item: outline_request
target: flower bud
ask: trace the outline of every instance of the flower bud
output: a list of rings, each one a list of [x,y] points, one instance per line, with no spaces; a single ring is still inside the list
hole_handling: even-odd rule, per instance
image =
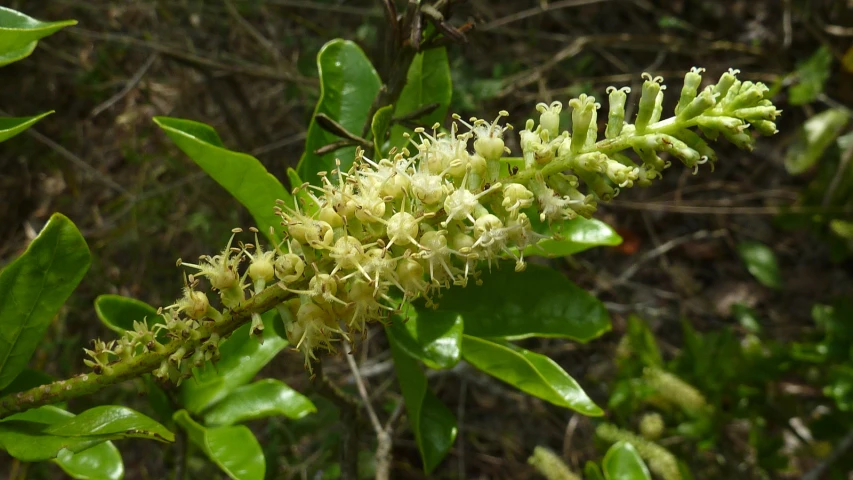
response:
[[[605,133],[605,138],[609,139],[614,138],[620,135],[624,124],[625,112],[625,105],[627,98],[627,93],[631,93],[629,86],[618,89],[612,86],[607,89],[609,96],[609,107],[608,122]]]
[[[714,95],[710,89],[705,89],[701,94],[693,99],[690,103],[682,107],[676,117],[677,121],[685,122],[705,113],[708,109],[712,108],[717,103]]]
[[[704,68],[693,67],[685,76],[680,98],[675,108],[675,112],[677,117],[684,108],[685,108],[696,98],[698,90],[702,80],[700,73],[705,72]]]
[[[655,110],[658,106],[659,102],[658,95],[660,94],[662,87],[660,82],[662,82],[662,77],[652,77],[649,73],[644,73],[643,77],[645,81],[642,88],[642,91],[635,123],[636,132],[640,134],[644,133],[652,118]]]
[[[300,256],[290,253],[279,255],[275,262],[275,276],[286,284],[294,283],[302,277],[305,269],[305,264]]]
[[[542,130],[547,131],[551,139],[556,138],[559,134],[560,113],[562,109],[562,104],[556,100],[549,105],[541,103],[536,106],[536,110],[540,112],[540,126]]]
[[[571,149],[572,153],[578,153],[582,151],[587,142],[591,130],[595,128],[593,124],[595,110],[601,106],[595,102],[595,98],[582,93],[578,98],[570,100],[569,105],[573,108],[572,115],[572,126]]]
[[[718,94],[718,98],[725,98],[729,91],[729,89],[737,83],[739,83],[736,78],[736,75],[740,73],[740,71],[735,69],[731,69],[727,72],[722,74],[722,76],[714,87],[714,93]]]

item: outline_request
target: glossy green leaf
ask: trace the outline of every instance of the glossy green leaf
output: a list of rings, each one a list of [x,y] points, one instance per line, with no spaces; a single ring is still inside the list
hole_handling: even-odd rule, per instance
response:
[[[206,408],[223,399],[237,388],[251,381],[254,376],[288,344],[287,340],[278,335],[274,328],[277,312],[269,311],[262,315],[265,327],[262,345],[256,339],[249,336],[250,325],[246,324],[235,331],[220,347],[221,359],[214,365],[208,365],[202,369],[196,371],[196,378],[182,383],[180,391],[181,402],[188,411],[198,414]]]
[[[393,336],[389,338],[396,374],[404,398],[409,424],[414,435],[423,464],[424,470],[428,475],[442,461],[454,443],[457,432],[456,418],[446,405],[429,389],[426,377],[417,362],[411,357],[394,341]]]
[[[802,105],[814,101],[819,94],[823,92],[825,83],[830,74],[832,59],[832,54],[828,47],[822,45],[814,54],[797,66],[796,75],[798,79],[798,83],[789,88],[789,102],[793,105]]]
[[[482,337],[521,338],[534,336],[568,338],[583,342],[593,339],[610,330],[611,326],[608,312],[600,301],[571,282],[559,272],[539,265],[528,264],[525,271],[516,273],[511,264],[501,264],[493,267],[491,273],[483,272],[483,286],[469,285],[465,288],[448,289],[437,301],[439,312],[453,312],[463,315],[465,334]]]
[[[256,419],[279,415],[294,419],[298,419],[316,411],[316,407],[308,398],[294,390],[279,380],[271,379],[265,379],[235,389],[221,401],[215,404],[204,413],[204,423],[211,426],[230,425]]]
[[[811,117],[803,123],[794,141],[788,149],[785,156],[785,167],[790,174],[799,174],[805,172],[814,165],[842,132],[850,119],[850,115],[843,109],[837,108],[824,111]]]
[[[753,241],[743,241],[738,244],[738,251],[748,270],[761,284],[773,289],[781,289],[782,285],[782,279],[779,267],[774,252],[767,246],[761,243]]]
[[[415,123],[429,128],[435,123],[443,123],[452,97],[452,83],[446,48],[431,48],[414,56],[408,71],[406,84],[395,106],[394,117],[403,117],[411,114],[431,104],[439,104],[438,108],[428,114],[411,120]],[[407,133],[412,134],[412,130],[401,125],[394,125],[391,130],[390,146],[399,149],[407,145],[408,141],[402,134]]]
[[[191,442],[197,446],[225,473],[233,480],[264,480],[266,466],[263,452],[260,445],[251,430],[242,425],[210,428],[206,428],[193,420],[186,410],[180,410],[174,414],[174,421],[185,429]]]
[[[409,355],[423,362],[430,368],[439,369],[451,368],[456,365],[461,357],[461,347],[463,328],[463,319],[458,313],[443,311],[435,311],[427,308],[416,311],[410,308],[405,317],[394,316],[391,323],[386,328],[386,333],[394,339],[395,343]]]
[[[154,117],[155,123],[162,128],[178,147],[194,161],[212,178],[224,188],[248,210],[253,217],[260,232],[276,243],[281,239],[280,228],[281,218],[274,213],[275,200],[282,200],[288,205],[292,205],[291,196],[277,178],[268,172],[261,162],[247,154],[226,149],[215,130],[209,126],[202,123],[181,119],[166,117]],[[274,227],[275,235],[270,237],[269,227]]]
[[[336,121],[353,134],[361,136],[370,109],[381,85],[381,81],[376,71],[362,50],[354,43],[348,40],[336,39],[324,45],[318,54],[317,61],[320,78],[320,96],[310,123],[306,139],[305,150],[297,167],[297,171],[302,179],[316,185],[320,184],[317,173],[321,171],[330,172],[336,168],[335,160],[340,158],[342,170],[346,170],[354,163],[355,147],[344,148],[322,155],[316,155],[314,151],[340,139],[323,129],[314,119],[317,114],[324,114]]]
[[[53,110],[39,115],[28,117],[0,117],[0,143],[22,132],[36,123],[43,118],[55,112]]]
[[[394,106],[387,105],[378,109],[374,115],[371,124],[371,132],[373,136],[373,140],[375,145],[375,151],[380,153],[376,154],[377,157],[382,157],[382,153],[386,152],[390,150],[390,146],[386,146],[388,133],[394,113]]]
[[[5,388],[26,366],[30,358],[41,341],[51,321],[87,271],[91,261],[90,252],[84,239],[71,220],[58,213],[52,216],[47,224],[22,255],[0,272],[0,363],[0,389]]]
[[[121,480],[124,476],[124,467],[120,453],[112,442],[105,442],[77,453],[66,450],[61,450],[54,461],[67,474],[73,479],[82,480]]]
[[[108,436],[99,435],[86,437],[63,437],[46,434],[44,430],[52,424],[63,422],[73,415],[53,406],[45,406],[0,419],[0,449],[6,450],[12,457],[28,462],[49,460],[55,458],[64,449],[73,452],[79,452],[109,440]]]
[[[54,33],[67,26],[75,25],[77,21],[71,20],[52,22],[42,22],[14,10],[0,6],[0,67],[27,57],[33,52],[37,45],[37,41]]]
[[[534,245],[528,246],[525,250],[525,255],[552,257],[550,258],[572,255],[594,247],[603,246],[616,246],[622,243],[622,238],[609,225],[599,220],[579,217],[555,225],[550,231],[554,238],[545,239]]]
[[[605,479],[600,467],[594,462],[588,460],[584,468],[584,476],[585,480],[605,480]]]
[[[83,412],[78,415],[63,422],[54,424],[46,428],[44,432],[51,435],[71,437],[83,437],[97,435],[108,436],[112,438],[143,438],[166,442],[174,442],[174,434],[158,422],[130,408],[113,405],[106,405],[92,408]]]
[[[0,448],[7,450],[10,455],[24,461],[41,461],[57,458],[69,468],[82,469],[86,465],[100,465],[98,472],[104,477],[93,475],[91,478],[113,478],[118,470],[122,469],[120,456],[116,461],[115,456],[107,452],[107,447],[96,449],[91,448],[112,440],[136,436],[144,436],[139,432],[129,432],[116,426],[139,426],[146,429],[146,438],[165,439],[174,440],[173,434],[158,424],[131,410],[136,416],[127,415],[122,418],[112,414],[112,421],[103,421],[104,411],[92,413],[84,412],[82,422],[71,413],[49,405],[16,414],[0,420]],[[66,430],[76,432],[81,427],[93,426],[98,430],[85,435],[63,435]],[[87,452],[94,450],[94,454],[69,457],[69,453]],[[109,406],[102,408],[111,409],[114,414],[117,409],[130,410],[123,407]],[[99,422],[96,416],[102,417]]]
[[[119,295],[109,294],[97,296],[94,303],[96,314],[103,324],[112,330],[121,334],[128,330],[133,331],[133,322],[137,321],[141,322],[145,320],[149,326],[163,322],[163,317],[157,314],[157,310],[153,307],[146,303],[136,299]]]
[[[604,458],[602,463],[604,476],[606,480],[652,480],[651,474],[634,446],[626,442],[618,442],[609,449]]]
[[[529,351],[508,343],[499,343],[465,334],[463,338],[463,358],[478,369],[525,392],[561,407],[569,408],[585,415],[600,416],[603,412],[586,394],[577,382],[556,363],[548,357]]]

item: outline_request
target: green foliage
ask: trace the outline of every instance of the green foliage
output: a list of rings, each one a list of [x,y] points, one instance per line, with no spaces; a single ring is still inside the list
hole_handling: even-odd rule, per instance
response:
[[[811,168],[824,154],[829,147],[834,143],[850,120],[850,114],[844,109],[830,109],[811,117],[801,126],[796,138],[788,150],[785,157],[785,167],[791,175],[801,174]]]
[[[78,22],[71,20],[52,22],[42,22],[14,10],[0,6],[0,67],[28,57],[35,49],[39,40],[55,33],[65,27],[74,25]]]
[[[27,117],[0,117],[0,142],[5,141],[14,136],[22,132],[36,123],[43,118],[55,112],[53,110],[39,115]]]
[[[622,243],[622,239],[609,225],[599,220],[579,217],[550,227],[543,224],[541,228],[536,228],[539,232],[553,235],[555,238],[547,238],[525,249],[525,255],[550,257],[551,258],[573,255],[598,246],[616,246]]]
[[[194,381],[183,383],[180,392],[181,402],[190,413],[199,414],[224,399],[236,389],[250,381],[260,370],[288,345],[287,340],[276,333],[277,312],[271,311],[263,314],[264,326],[264,342],[260,343],[249,335],[250,324],[244,325],[220,346],[221,359],[215,366],[209,365],[196,373]]]
[[[361,49],[354,42],[337,39],[329,42],[318,52],[317,61],[320,78],[320,97],[308,128],[304,154],[300,160],[297,169],[300,177],[313,184],[319,185],[318,171],[332,172],[336,167],[335,159],[341,160],[341,167],[345,172],[352,164],[355,157],[355,147],[351,146],[318,156],[314,151],[339,139],[335,135],[323,129],[316,119],[317,114],[325,114],[355,135],[361,135],[363,126],[367,120],[370,108],[380,88],[380,79],[374,68]]]
[[[415,360],[406,353],[391,336],[389,340],[398,382],[404,398],[410,427],[414,435],[423,463],[425,473],[430,473],[440,463],[454,443],[457,432],[456,417],[428,387],[427,378]]]
[[[446,48],[435,48],[416,54],[409,68],[406,83],[395,106],[393,117],[400,118],[409,116],[432,104],[438,107],[428,114],[419,116],[412,120],[416,120],[417,124],[424,125],[428,128],[437,123],[441,123],[446,117],[452,94],[452,84]],[[389,149],[395,147],[399,150],[408,146],[409,141],[404,137],[402,133],[412,133],[411,129],[398,124],[392,127]]]
[[[120,453],[112,442],[105,442],[77,453],[66,450],[61,450],[54,461],[72,478],[80,480],[121,480],[124,476],[125,471]]]
[[[0,389],[5,388],[25,367],[44,336],[48,326],[89,268],[91,257],[85,240],[71,221],[61,214],[54,214],[24,253],[0,272],[0,323]]]
[[[310,400],[278,380],[272,379],[266,379],[235,388],[228,396],[216,403],[204,413],[204,423],[213,426],[227,426],[247,421],[279,415],[294,419],[298,419],[316,412],[316,408]]]
[[[782,276],[774,252],[767,246],[761,243],[753,241],[743,241],[738,244],[738,251],[748,270],[761,284],[770,288],[778,289],[782,289]]]
[[[532,337],[544,337],[567,338],[586,343],[610,330],[610,318],[602,303],[554,270],[536,265],[528,265],[524,272],[515,272],[506,264],[482,276],[483,286],[469,286],[464,289],[452,289],[446,292],[438,302],[438,311],[459,313],[463,318],[465,334],[473,336],[518,339]]]
[[[97,296],[94,303],[95,311],[102,323],[115,332],[122,333],[129,330],[133,330],[133,321],[146,321],[150,326],[163,322],[162,316],[158,315],[156,309],[144,302],[132,298],[111,294]]]
[[[823,92],[824,85],[830,75],[830,69],[832,61],[832,53],[828,47],[822,46],[810,57],[798,65],[795,73],[798,83],[789,89],[789,102],[793,105],[801,105],[809,103],[815,100],[819,94]]]
[[[256,438],[248,428],[242,425],[207,428],[193,420],[186,410],[180,410],[174,414],[174,421],[186,431],[191,442],[199,448],[230,478],[234,480],[262,480],[265,475],[266,466],[262,449]]]
[[[651,474],[634,446],[626,442],[616,442],[607,452],[602,462],[604,476],[606,480],[651,480]]]
[[[169,430],[153,420],[126,407],[112,406],[96,407],[86,411],[76,417],[53,406],[45,406],[0,419],[0,446],[14,457],[24,461],[37,461],[54,459],[64,449],[74,453],[80,452],[107,441],[128,438],[145,438],[165,442],[174,442],[174,435]]]
[[[603,412],[586,394],[572,377],[567,374],[557,363],[545,356],[529,351],[508,343],[491,341],[481,338],[465,335],[463,339],[463,358],[477,368],[525,392],[561,407],[569,408],[585,415],[600,416]]]
[[[396,345],[410,356],[419,360],[430,368],[439,369],[451,368],[457,364],[461,357],[463,329],[463,317],[457,313],[424,309],[417,311],[409,309],[404,317],[394,316],[390,324],[386,328],[386,334],[394,341]]]
[[[176,144],[184,152],[246,208],[252,215],[260,232],[275,244],[280,240],[278,230],[280,219],[274,212],[273,208],[277,200],[281,200],[290,206],[292,199],[280,181],[270,174],[260,162],[252,156],[226,149],[215,130],[204,124],[188,120],[165,117],[155,117],[154,120]],[[269,228],[275,228],[272,233]]]

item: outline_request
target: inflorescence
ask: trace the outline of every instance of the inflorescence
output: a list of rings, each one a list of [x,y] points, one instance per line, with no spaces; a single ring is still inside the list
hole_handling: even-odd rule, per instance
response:
[[[522,157],[509,157],[504,135],[513,127],[500,121],[508,114],[502,110],[494,121],[454,116],[449,131],[416,129],[409,148],[392,151],[383,159],[369,159],[359,150],[353,166],[320,173],[321,184],[297,186],[292,204],[281,201],[275,208],[282,219],[284,241],[265,250],[255,237],[255,244],[234,244],[234,234],[221,254],[201,257],[196,264],[177,262],[191,270],[182,298],[160,311],[165,321],[150,328],[143,320],[116,342],[96,342],[87,362],[98,373],[109,368],[110,362],[160,348],[157,336],[162,332],[172,341],[186,342],[153,373],[161,379],[179,380],[192,374],[190,370],[218,357],[219,335],[198,338],[201,325],[221,321],[224,313],[267,288],[281,288],[293,296],[278,307],[292,346],[303,352],[307,364],[318,348],[333,350],[335,341],[364,330],[367,323],[384,320],[415,298],[433,299],[439,290],[477,280],[479,268],[512,258],[518,271],[525,269],[524,255],[542,239],[559,236],[559,222],[579,217],[591,217],[600,201],[610,201],[624,188],[649,185],[675,158],[696,172],[701,164],[716,162],[716,155],[707,141],[723,137],[741,148],[751,149],[755,141],[748,128],[769,136],[777,131],[773,122],[779,112],[765,96],[769,89],[764,84],[737,80],[735,69],[723,74],[717,83],[700,90],[702,68],[688,72],[673,116],[661,121],[664,88],[661,78],[645,74],[634,123],[626,122],[625,106],[631,89],[610,87],[606,130],[600,139],[598,117],[599,103],[585,94],[571,100],[571,131],[561,129],[562,103],[538,104],[539,121],[529,120],[519,135]],[[222,311],[212,306],[199,281],[202,277],[220,297]],[[264,328],[258,313],[252,314],[252,334],[260,334]],[[533,225],[544,221],[552,227],[538,231]],[[636,160],[626,154],[633,150]]]

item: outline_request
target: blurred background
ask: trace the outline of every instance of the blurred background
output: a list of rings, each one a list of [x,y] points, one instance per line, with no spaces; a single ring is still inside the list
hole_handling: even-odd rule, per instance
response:
[[[620,247],[594,250],[552,264],[608,304],[615,330],[587,345],[538,339],[530,347],[557,360],[599,404],[611,406],[612,421],[631,429],[644,411],[631,402],[613,400],[614,392],[631,387],[619,348],[630,314],[643,319],[666,357],[723,412],[733,412],[715,431],[713,441],[687,429],[673,430],[665,445],[690,465],[696,478],[798,478],[818,467],[826,478],[849,478],[843,456],[827,461],[852,436],[853,362],[782,370],[737,363],[744,339],[757,338],[766,349],[826,339],[826,329],[814,315],[816,304],[834,308],[833,339],[853,339],[853,309],[844,299],[853,297],[853,140],[850,117],[853,100],[853,3],[849,0],[614,0],[512,1],[453,1],[453,24],[473,23],[465,42],[449,47],[453,77],[453,112],[490,118],[504,108],[519,127],[539,102],[564,101],[583,92],[602,98],[609,85],[640,87],[642,71],[665,77],[672,109],[684,74],[691,66],[705,67],[709,81],[730,68],[740,68],[742,78],[767,83],[782,114],[776,136],[762,139],[751,153],[720,143],[715,171],[696,175],[676,164],[655,187],[625,191],[598,214],[626,240]],[[338,36],[356,41],[377,64],[383,63],[384,21],[380,1],[166,0],[159,1],[3,0],[2,4],[42,20],[77,19],[79,24],[42,41],[32,57],[0,69],[0,113],[16,117],[57,110],[29,131],[0,146],[0,266],[15,257],[56,210],[69,216],[83,232],[95,257],[91,269],[55,323],[33,362],[59,378],[82,372],[82,349],[89,339],[113,335],[96,320],[91,301],[99,294],[118,293],[158,305],[170,305],[183,284],[174,260],[219,250],[234,227],[249,227],[252,220],[243,208],[174,146],[150,119],[157,114],[191,119],[213,125],[229,148],[253,154],[280,180],[301,155],[306,129],[319,93],[315,57],[322,44]],[[460,433],[454,450],[430,478],[538,478],[526,461],[535,445],[548,446],[574,468],[599,457],[592,420],[533,399],[463,366],[433,375],[431,386],[459,417]],[[297,422],[276,419],[252,424],[267,452],[269,478],[335,478],[334,416],[317,415]],[[141,441],[119,443],[129,479],[169,479],[179,452]],[[384,337],[378,328],[366,340],[364,369],[376,406],[392,405],[399,396]],[[395,430],[393,478],[424,478],[413,438],[402,420]],[[263,371],[302,391],[310,391],[300,354],[285,353]],[[140,385],[129,383],[74,402],[74,409],[112,401],[145,410]],[[190,458],[188,478],[217,478],[220,473],[200,456]],[[353,384],[344,361],[328,359],[327,373],[342,386]],[[60,469],[42,463],[29,468],[29,478],[63,478]],[[699,344],[685,345],[684,321],[690,324]],[[767,250],[775,256],[778,272],[758,258]],[[834,413],[829,422],[818,417],[822,404]],[[12,460],[0,453],[0,479]],[[745,384],[758,391],[744,393],[733,387]],[[738,410],[747,397],[753,410]],[[517,136],[507,144],[517,152]]]

